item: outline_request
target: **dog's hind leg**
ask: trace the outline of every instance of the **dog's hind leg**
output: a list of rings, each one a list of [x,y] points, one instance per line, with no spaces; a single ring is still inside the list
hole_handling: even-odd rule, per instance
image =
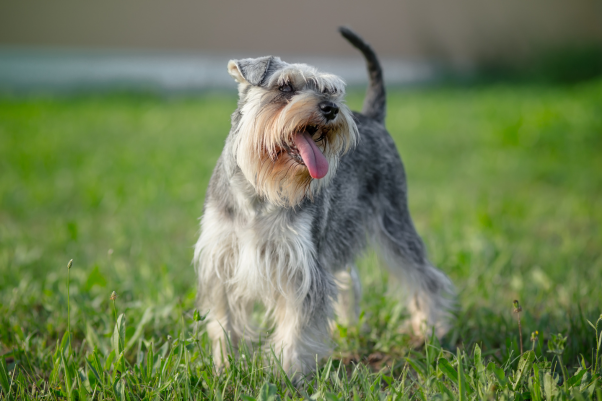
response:
[[[410,321],[412,332],[420,338],[430,335],[433,329],[438,337],[442,336],[448,331],[455,301],[453,285],[448,277],[442,272],[430,264],[427,258],[423,243],[415,229],[407,209],[404,205],[393,205],[389,203],[377,217],[374,241],[392,275],[405,289],[407,307],[410,314]]]
[[[342,325],[347,326],[356,324],[359,317],[360,309],[359,303],[361,298],[361,284],[357,268],[354,264],[349,264],[346,268],[335,273],[335,277],[338,289],[338,293],[337,300],[334,307],[338,322]]]

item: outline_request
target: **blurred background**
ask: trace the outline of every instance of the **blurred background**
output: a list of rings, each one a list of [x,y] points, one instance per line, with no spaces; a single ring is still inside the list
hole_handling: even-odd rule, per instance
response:
[[[3,0],[0,4],[0,84],[3,89],[56,89],[124,87],[139,87],[182,91],[231,86],[231,80],[225,72],[227,59],[272,54],[294,62],[302,61],[342,75],[352,86],[365,83],[364,66],[355,52],[336,32],[337,25],[349,25],[372,43],[383,60],[388,84],[420,83],[452,78],[513,78],[564,81],[576,81],[594,76],[602,71],[602,1],[598,0],[450,0],[382,0],[372,1],[350,0],[310,0],[299,2],[289,0],[225,1],[182,0],[169,1],[143,0],[84,2],[77,0],[55,0],[46,3],[32,0],[11,1]]]

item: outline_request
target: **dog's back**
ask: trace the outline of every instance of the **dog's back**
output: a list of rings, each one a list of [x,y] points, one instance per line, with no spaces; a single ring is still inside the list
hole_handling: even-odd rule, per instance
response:
[[[408,302],[408,308],[412,316],[411,329],[417,334],[423,333],[426,328],[434,328],[439,336],[448,330],[449,314],[453,307],[453,286],[444,274],[429,263],[423,243],[414,226],[408,209],[406,176],[403,164],[393,140],[384,125],[386,110],[386,96],[381,66],[372,48],[358,35],[346,27],[340,27],[340,32],[352,45],[361,51],[366,60],[369,78],[369,84],[361,113],[353,112],[354,120],[360,133],[358,145],[341,157],[336,175],[330,185],[323,190],[313,202],[307,201],[303,206],[316,209],[313,230],[314,240],[325,265],[348,270],[361,250],[365,248],[369,238],[380,253],[392,274],[404,287]]]
[[[315,221],[313,231],[316,243],[327,243],[336,248],[329,252],[335,260],[329,261],[329,266],[337,262],[344,266],[353,261],[357,249],[363,249],[366,242],[366,229],[373,235],[381,225],[377,220],[382,219],[384,213],[388,215],[399,215],[398,210],[407,210],[406,180],[404,168],[394,142],[384,126],[386,111],[386,94],[381,65],[372,47],[348,27],[340,27],[338,32],[362,53],[365,59],[369,78],[369,82],[361,114],[353,111],[353,117],[360,133],[358,145],[353,149],[341,157],[337,174],[330,185],[323,190],[315,199],[309,199],[304,203],[304,207],[311,207],[312,203],[316,204],[315,210],[328,210],[328,205],[336,204],[337,212],[323,217],[329,221]],[[416,259],[422,258],[422,245],[420,241],[413,247]],[[414,230],[408,214],[404,219],[405,229]]]

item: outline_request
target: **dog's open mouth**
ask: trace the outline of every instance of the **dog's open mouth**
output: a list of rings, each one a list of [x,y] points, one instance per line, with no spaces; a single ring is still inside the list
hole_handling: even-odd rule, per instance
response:
[[[294,135],[292,144],[285,145],[285,149],[289,156],[298,163],[306,166],[312,178],[318,179],[322,178],[327,174],[329,165],[327,160],[321,150],[317,147],[316,142],[322,141],[325,136],[325,132],[318,132],[318,127],[311,125],[306,127],[303,131],[299,132]]]

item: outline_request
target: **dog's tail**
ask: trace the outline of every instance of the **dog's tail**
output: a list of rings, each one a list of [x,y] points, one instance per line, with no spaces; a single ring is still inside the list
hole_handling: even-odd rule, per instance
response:
[[[370,80],[364,101],[362,113],[367,116],[381,123],[384,123],[386,111],[386,96],[381,66],[375,53],[369,44],[365,42],[362,38],[349,28],[343,26],[338,28],[343,37],[349,41],[352,45],[362,52],[366,60]]]

